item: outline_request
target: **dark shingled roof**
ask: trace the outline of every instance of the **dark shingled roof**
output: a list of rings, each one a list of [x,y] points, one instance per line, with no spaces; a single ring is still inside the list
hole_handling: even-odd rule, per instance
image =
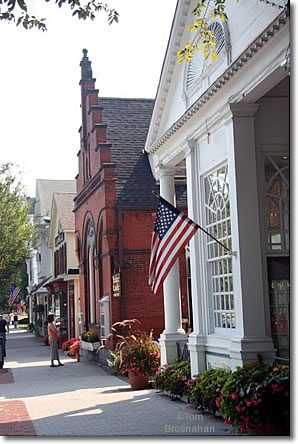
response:
[[[111,159],[116,165],[116,203],[118,207],[144,207],[155,208],[157,204],[157,198],[152,194],[152,190],[159,192],[159,185],[155,183],[147,156],[143,152],[155,100],[149,99],[113,98],[101,97],[99,100],[100,105],[103,106],[103,123],[107,123],[107,142],[112,144],[111,153]],[[180,185],[176,188],[178,205],[186,206],[186,185]]]

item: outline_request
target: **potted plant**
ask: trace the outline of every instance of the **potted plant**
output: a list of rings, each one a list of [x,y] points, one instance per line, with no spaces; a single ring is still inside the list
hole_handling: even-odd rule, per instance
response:
[[[79,341],[79,338],[73,338],[75,337],[71,338],[67,340],[62,343],[61,348],[64,351],[68,351],[68,355],[70,355],[69,352],[70,346],[74,344],[75,342]]]
[[[225,422],[231,424],[236,432],[241,434],[246,433],[254,435],[289,435],[289,411],[290,407],[289,390],[289,367],[280,365],[275,367],[269,364],[256,362],[237,368],[227,379],[221,391],[218,401],[219,409],[225,420]]]
[[[69,347],[69,355],[71,356],[75,356],[78,363],[80,360],[80,343],[81,343],[80,339],[76,339]]]
[[[94,331],[90,330],[82,334],[81,339],[81,344],[82,348],[90,351],[94,351],[97,350],[100,345],[98,334]]]
[[[109,365],[114,368],[123,375],[127,375],[129,379],[132,388],[137,390],[148,387],[149,376],[156,374],[160,364],[160,351],[159,347],[152,338],[152,332],[148,334],[140,328],[141,324],[137,319],[114,323],[112,327],[112,332],[109,336],[116,340],[115,350],[111,353],[112,359],[108,361]]]

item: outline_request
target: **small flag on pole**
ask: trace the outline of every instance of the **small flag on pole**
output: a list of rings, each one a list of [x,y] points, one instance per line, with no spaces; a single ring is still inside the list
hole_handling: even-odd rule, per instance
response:
[[[11,284],[10,290],[9,307],[11,307],[15,301],[18,295],[21,290],[20,288],[13,284]]]
[[[17,313],[20,314],[23,312],[23,306],[27,304],[20,298],[19,297],[19,302],[17,306]]]
[[[154,294],[158,294],[163,283],[169,272],[183,249],[188,243],[192,237],[200,227],[176,208],[159,196],[159,201],[152,235],[151,246],[151,254],[149,272],[149,284]]]

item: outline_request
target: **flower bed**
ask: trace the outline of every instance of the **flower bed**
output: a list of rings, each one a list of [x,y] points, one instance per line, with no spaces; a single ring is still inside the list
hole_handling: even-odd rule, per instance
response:
[[[222,416],[227,424],[231,424],[235,432],[242,434],[251,433],[249,434],[289,435],[289,410],[290,406],[289,393],[289,368],[285,366],[275,366],[256,362],[237,368],[235,372],[225,369],[209,369],[192,378],[190,376],[190,365],[186,360],[161,367],[155,378],[155,387],[166,392],[172,397],[187,398],[194,407],[209,413]]]
[[[168,364],[160,368],[155,378],[154,384],[157,389],[162,390],[169,394],[169,396],[173,398],[182,397],[188,397],[190,394],[190,390],[194,382],[191,378],[191,374],[190,363],[187,361],[177,361],[172,364]]]
[[[289,434],[289,411],[290,407],[289,392],[289,368],[281,365],[274,367],[269,364],[252,363],[240,368],[240,367],[228,377],[222,389],[220,398],[218,402],[222,415],[226,418],[226,422],[232,424],[236,432],[241,433],[245,433],[250,429],[254,429],[261,428],[269,433],[278,426],[280,435]]]

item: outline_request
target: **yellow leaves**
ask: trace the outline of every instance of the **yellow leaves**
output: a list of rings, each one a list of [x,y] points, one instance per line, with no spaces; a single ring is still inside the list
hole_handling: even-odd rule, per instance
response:
[[[197,26],[195,25],[191,25],[187,28],[191,31],[193,31],[197,29]]]
[[[228,18],[225,12],[226,4],[225,6],[227,0],[215,0],[213,3],[208,0],[202,0],[197,2],[195,7],[192,11],[192,13],[196,18],[193,23],[188,28],[190,32],[197,31],[197,39],[192,43],[187,43],[183,49],[177,52],[178,61],[180,64],[183,60],[187,63],[191,60],[195,51],[202,53],[203,60],[207,60],[210,56],[214,61],[218,61],[218,57],[216,53],[216,47],[215,36],[209,28],[210,23],[204,18],[209,15],[212,20],[220,20],[224,23]],[[240,0],[236,0],[237,4]]]
[[[202,51],[198,45],[196,41],[193,43],[193,47],[196,51],[201,52],[202,52]]]

